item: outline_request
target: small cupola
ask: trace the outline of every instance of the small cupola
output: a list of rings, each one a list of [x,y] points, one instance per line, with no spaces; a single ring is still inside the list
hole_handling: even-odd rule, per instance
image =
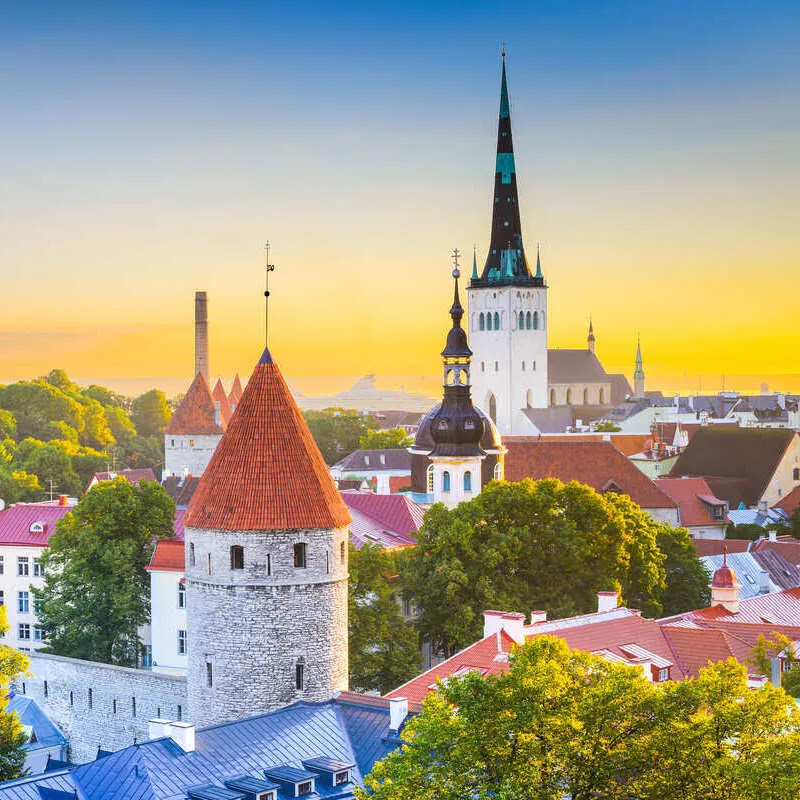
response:
[[[291,797],[302,797],[314,794],[316,790],[316,780],[318,776],[316,772],[287,765],[283,765],[265,769],[264,774],[267,778],[278,783],[282,792]]]
[[[739,612],[739,591],[740,585],[735,572],[727,565],[727,548],[723,555],[723,564],[714,573],[711,585],[711,607],[719,605],[734,614]]]
[[[308,769],[321,775],[320,781],[322,785],[326,785],[332,787],[339,787],[344,786],[352,781],[352,771],[355,766],[353,762],[345,762],[326,757],[318,757],[316,758],[303,760],[303,765]]]

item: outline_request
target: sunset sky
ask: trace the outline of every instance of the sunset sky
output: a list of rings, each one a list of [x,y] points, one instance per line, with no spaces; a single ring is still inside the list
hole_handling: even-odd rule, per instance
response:
[[[31,377],[60,366],[79,380],[104,382],[127,391],[157,385],[174,393],[191,377],[193,292],[208,291],[213,374],[249,373],[263,343],[263,244],[269,237],[275,264],[270,346],[292,384],[307,392],[341,389],[361,373],[376,372],[383,386],[435,390],[450,297],[449,252],[454,246],[483,260],[488,243],[499,88],[500,42],[506,41],[523,230],[529,257],[540,240],[544,272],[550,286],[550,346],[583,346],[590,313],[605,368],[630,374],[639,331],[650,389],[717,391],[725,374],[727,388],[800,388],[800,3],[739,1],[526,2],[515,3],[28,3],[3,6],[0,47],[0,382]]]

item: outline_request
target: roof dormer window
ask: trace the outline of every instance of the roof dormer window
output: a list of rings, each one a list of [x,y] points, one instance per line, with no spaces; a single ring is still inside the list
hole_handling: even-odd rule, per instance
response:
[[[46,532],[47,528],[47,524],[42,521],[36,521],[30,524],[29,531],[32,534],[42,534]]]

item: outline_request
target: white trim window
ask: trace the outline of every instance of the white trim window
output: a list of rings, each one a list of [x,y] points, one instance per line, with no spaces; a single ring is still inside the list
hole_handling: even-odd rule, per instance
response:
[[[183,629],[179,629],[177,632],[177,651],[178,655],[187,655],[187,631]]]

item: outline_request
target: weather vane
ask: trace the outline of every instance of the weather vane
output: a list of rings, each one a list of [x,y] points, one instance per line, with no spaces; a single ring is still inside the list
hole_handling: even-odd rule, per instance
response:
[[[458,278],[460,274],[459,265],[459,258],[462,256],[458,248],[454,248],[451,254],[454,268],[452,273],[454,278]]]
[[[269,287],[269,273],[275,270],[275,265],[270,263],[270,243],[267,239],[265,246],[266,255],[265,276],[265,289],[264,293],[265,301],[265,344],[268,345],[268,323],[269,301],[270,294]]]

